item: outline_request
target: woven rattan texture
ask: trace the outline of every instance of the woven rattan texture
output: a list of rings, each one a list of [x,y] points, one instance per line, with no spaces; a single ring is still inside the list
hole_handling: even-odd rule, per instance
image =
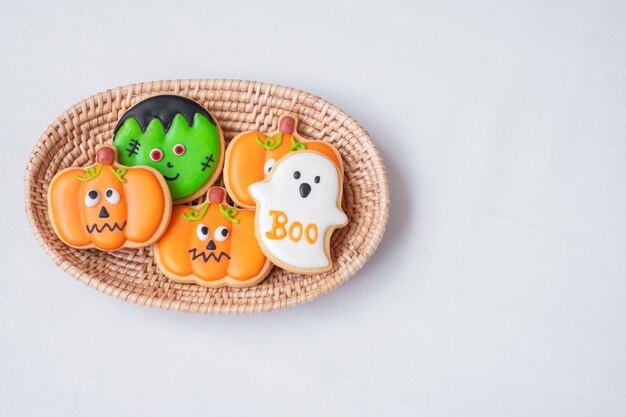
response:
[[[366,131],[350,116],[323,99],[295,89],[257,82],[225,80],[179,80],[136,84],[105,91],[81,101],[62,114],[48,127],[35,146],[29,160],[25,176],[26,186],[26,211],[35,236],[50,256],[61,269],[85,284],[126,301],[164,309],[200,313],[247,313],[276,310],[299,303],[307,302],[331,291],[352,277],[375,251],[383,235],[389,213],[389,195],[386,171],[381,156]],[[286,112],[295,113],[299,119],[299,130],[304,136],[329,142],[338,148],[344,161],[345,173],[343,206],[349,218],[349,225],[333,233],[330,245],[335,267],[327,273],[308,276],[290,273],[275,267],[263,283],[249,288],[229,288],[211,289],[189,284],[174,283],[158,272],[151,248],[103,252],[96,250],[79,250],[68,247],[57,238],[49,224],[46,197],[48,186],[53,176],[62,169],[72,166],[84,166],[94,163],[96,146],[111,142],[113,127],[124,112],[141,100],[153,95],[168,93],[189,97],[207,108],[222,126],[227,144],[237,133],[248,130],[276,131],[279,116]]]

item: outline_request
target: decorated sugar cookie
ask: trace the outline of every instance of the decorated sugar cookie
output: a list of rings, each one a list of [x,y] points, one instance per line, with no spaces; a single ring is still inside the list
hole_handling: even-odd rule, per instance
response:
[[[340,155],[334,147],[324,142],[305,139],[297,133],[297,119],[294,115],[288,114],[280,117],[279,122],[279,130],[268,135],[255,131],[247,131],[236,136],[230,143],[226,153],[224,176],[225,185],[230,195],[237,204],[243,207],[254,208],[254,201],[248,190],[249,185],[263,180],[280,158],[292,152],[302,150],[312,150],[322,153],[332,160],[338,168],[339,172],[343,174],[343,167]]]
[[[313,274],[325,271],[332,267],[329,248],[330,238],[334,229],[346,225],[348,220],[341,208],[343,178],[335,163],[323,154],[308,150],[291,153],[279,160],[271,171],[266,180],[250,185],[249,191],[256,204],[255,231],[263,251],[272,262],[288,271]]]
[[[187,202],[203,195],[219,176],[222,167],[224,143],[222,131],[212,116],[199,104],[187,98],[173,95],[160,95],[143,100],[126,112],[119,121],[114,130],[114,144],[118,149],[120,163],[130,166],[139,165],[146,165],[157,169],[166,180],[175,204]]]
[[[254,211],[231,207],[226,204],[226,191],[220,187],[212,187],[209,191],[206,203],[192,207],[182,206],[174,208],[170,224],[165,234],[156,246],[155,257],[160,270],[168,277],[177,282],[194,283],[208,287],[221,287],[225,286],[244,287],[253,285],[261,281],[269,272],[272,266],[259,247],[254,232]]]
[[[127,167],[116,162],[116,149],[111,146],[102,146],[96,152],[96,164],[86,168],[68,168],[58,173],[52,180],[48,190],[49,217],[54,230],[60,239],[68,245],[77,248],[96,248],[107,251],[125,247],[136,248],[151,245],[164,233],[170,218],[171,210],[171,199],[167,184],[159,172],[152,168],[143,166]]]

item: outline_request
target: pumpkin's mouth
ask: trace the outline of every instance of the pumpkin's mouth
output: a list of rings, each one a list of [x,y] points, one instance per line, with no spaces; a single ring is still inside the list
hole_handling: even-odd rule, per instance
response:
[[[101,233],[105,231],[106,230],[108,230],[112,232],[116,230],[123,231],[126,225],[127,221],[126,220],[121,224],[123,225],[120,225],[116,222],[112,224],[108,223],[105,223],[99,226],[98,225],[94,223],[93,225],[86,225],[86,229],[88,233]]]
[[[196,248],[192,248],[187,251],[192,254],[192,261],[197,260],[195,259],[201,258],[205,263],[212,259],[219,263],[224,256],[229,260],[232,258],[228,254],[222,251],[217,256],[213,251],[209,252],[202,251],[198,252]]]
[[[177,173],[174,177],[170,177],[163,175],[164,179],[168,181],[174,181],[178,179],[180,175],[180,173]]]

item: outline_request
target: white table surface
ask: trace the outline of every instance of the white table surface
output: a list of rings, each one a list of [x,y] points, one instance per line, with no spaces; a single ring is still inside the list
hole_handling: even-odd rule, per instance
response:
[[[2,239],[0,243],[0,415],[7,416],[301,416],[625,416],[626,407],[626,3],[619,1],[500,2],[378,1],[252,2],[160,2],[151,6],[111,0],[104,2],[3,2],[0,8],[0,98]],[[260,80],[295,87],[319,95],[349,112],[369,131],[385,158],[392,194],[391,218],[380,249],[355,278],[329,295],[305,305],[275,313],[246,316],[199,316],[167,312],[125,303],[84,286],[56,268],[32,236],[24,213],[24,172],[31,149],[48,123],[74,102],[105,89],[134,82],[181,78],[227,78]]]

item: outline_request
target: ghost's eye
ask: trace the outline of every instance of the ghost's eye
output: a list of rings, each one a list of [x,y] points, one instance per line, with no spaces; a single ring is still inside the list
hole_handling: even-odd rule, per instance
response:
[[[119,191],[113,188],[107,188],[105,192],[105,197],[108,202],[112,204],[118,204],[121,198]]]
[[[214,234],[214,238],[218,241],[223,241],[227,239],[229,235],[229,230],[228,228],[224,226],[220,226],[215,230]]]
[[[276,159],[272,158],[265,162],[264,168],[263,168],[265,175],[268,175],[274,166],[276,162]]]
[[[178,156],[183,155],[185,152],[185,146],[181,144],[176,144],[173,148],[173,153]]]
[[[299,171],[295,171],[293,175],[295,179],[299,179],[301,177],[301,173]]]
[[[316,176],[314,179],[315,184],[316,183],[319,183],[320,181],[320,176]]]
[[[93,207],[98,204],[100,200],[100,196],[97,190],[89,190],[85,197],[85,205],[88,207]]]
[[[150,152],[150,158],[154,161],[160,161],[163,157],[163,153],[160,149],[156,148]]]
[[[204,241],[208,239],[210,232],[209,227],[204,224],[199,224],[196,230],[197,236],[200,240]]]

